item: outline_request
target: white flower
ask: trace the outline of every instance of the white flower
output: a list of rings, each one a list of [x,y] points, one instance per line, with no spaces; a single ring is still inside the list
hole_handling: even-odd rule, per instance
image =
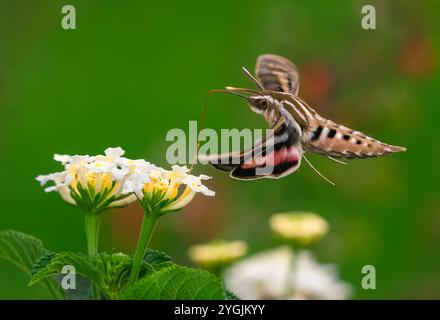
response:
[[[73,203],[74,202],[66,188],[67,186],[70,182],[71,178],[67,174],[67,172],[59,172],[51,174],[45,176],[41,175],[36,178],[40,183],[43,187],[46,183],[50,181],[54,181],[55,185],[48,187],[43,190],[46,192],[59,191],[60,194],[63,199],[69,203]]]
[[[305,251],[301,251],[298,255],[292,283],[294,290],[293,294],[290,298],[301,299],[325,299],[336,300],[347,299],[351,294],[351,287],[347,284],[339,280],[337,276],[337,271],[335,266],[330,264],[319,264],[315,259],[311,252]]]
[[[277,249],[266,251],[246,259],[235,264],[225,271],[225,283],[227,288],[239,297],[243,299],[348,299],[351,294],[351,286],[342,281],[338,278],[335,266],[319,264],[308,251],[301,251],[296,257],[288,247],[282,247]]]
[[[115,148],[108,148],[105,150],[105,154],[107,157],[115,160],[121,157],[125,152],[121,147],[117,147]]]
[[[143,196],[142,191],[144,187],[145,184],[151,181],[149,174],[146,172],[139,171],[135,171],[128,177],[124,184],[123,190],[122,193],[125,194],[134,193],[140,198],[144,197]]]
[[[185,166],[172,165],[172,172],[177,174],[183,177],[187,176],[187,175],[190,170]]]
[[[47,192],[58,191],[64,200],[69,203],[77,205],[81,207],[86,211],[92,211],[99,212],[109,207],[123,206],[136,200],[136,196],[122,194],[123,186],[126,180],[131,172],[129,167],[118,164],[124,152],[122,148],[109,148],[105,151],[105,155],[100,155],[93,157],[86,155],[76,155],[72,156],[55,154],[54,159],[64,165],[64,171],[44,176],[38,176],[37,179],[43,186],[51,180],[54,184],[44,190]]]
[[[38,176],[37,180],[43,185],[52,180],[55,184],[45,189],[46,192],[58,191],[66,202],[80,206],[87,211],[101,211],[109,207],[122,206],[134,201],[138,198],[145,209],[163,212],[177,210],[189,203],[197,192],[211,197],[215,194],[200,182],[209,178],[204,175],[197,177],[189,174],[189,169],[185,166],[174,165],[170,171],[156,166],[142,159],[134,160],[123,157],[125,151],[121,147],[105,149],[105,155],[98,155],[93,157],[76,155],[72,156],[55,154],[54,159],[64,165],[64,171],[44,176]]]
[[[291,250],[287,247],[282,247],[277,249],[263,252],[236,263],[226,270],[224,279],[227,289],[234,293],[241,299],[249,300],[270,299],[279,299],[285,296],[288,292],[288,282],[289,274],[291,270],[293,261],[293,255]]]
[[[185,184],[192,190],[195,192],[199,192],[207,196],[214,196],[215,192],[211,190],[210,190],[205,186],[203,185],[201,180],[207,180],[211,178],[205,175],[202,175],[198,177],[196,176],[190,175],[186,175],[188,176],[183,177],[181,181]]]
[[[62,165],[64,165],[68,163],[73,163],[90,162],[94,161],[94,157],[91,157],[87,155],[73,155],[75,156],[63,155],[55,154],[54,156],[54,160],[55,160],[62,163]]]
[[[185,166],[172,165],[172,170],[168,170],[149,164],[143,163],[134,167],[133,172],[125,182],[123,192],[125,194],[134,192],[140,200],[143,207],[148,211],[155,211],[166,212],[179,210],[190,202],[194,197],[197,192],[201,193],[208,196],[212,196],[216,194],[201,183],[202,178],[205,180],[210,178],[204,175],[197,177],[189,174],[189,169]]]

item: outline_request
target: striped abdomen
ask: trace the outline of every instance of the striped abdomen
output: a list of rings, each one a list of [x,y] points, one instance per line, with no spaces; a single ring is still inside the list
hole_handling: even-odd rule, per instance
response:
[[[303,146],[305,150],[312,152],[337,158],[345,158],[350,159],[376,157],[398,152],[405,151],[405,148],[396,146],[389,145],[374,139],[360,132],[337,124],[331,121],[318,116],[311,122],[307,132],[304,132],[303,141]]]
[[[289,113],[302,129],[302,139],[303,149],[307,151],[327,156],[350,159],[376,157],[398,152],[405,151],[405,148],[386,144],[370,137],[361,132],[342,126],[322,117],[302,100],[297,96],[287,93],[271,92],[268,98],[269,106],[263,113],[266,120],[271,128],[276,130],[280,124],[284,122],[284,117],[281,116],[280,110],[284,109]]]

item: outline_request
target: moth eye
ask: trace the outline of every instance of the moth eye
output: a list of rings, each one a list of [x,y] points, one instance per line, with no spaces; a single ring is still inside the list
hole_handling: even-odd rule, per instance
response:
[[[263,105],[261,106],[266,106],[267,104],[267,103],[264,99],[261,104]]]

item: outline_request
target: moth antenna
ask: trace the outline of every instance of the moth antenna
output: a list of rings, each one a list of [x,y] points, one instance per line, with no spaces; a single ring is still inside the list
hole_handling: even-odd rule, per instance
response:
[[[346,165],[347,165],[347,163],[338,159],[334,158],[330,156],[328,156],[329,159],[341,164]]]
[[[248,78],[258,86],[261,91],[265,90],[264,89],[260,82],[244,67],[242,67],[243,72],[245,73]]]
[[[334,183],[330,180],[327,178],[316,169],[309,161],[305,156],[303,153],[303,157],[310,167],[322,178],[332,185],[335,186],[335,183]]]

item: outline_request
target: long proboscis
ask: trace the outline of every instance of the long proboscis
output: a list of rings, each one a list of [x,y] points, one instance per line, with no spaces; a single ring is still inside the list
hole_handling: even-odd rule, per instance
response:
[[[214,89],[209,91],[205,98],[205,102],[204,102],[201,122],[201,126],[197,138],[197,146],[193,161],[190,168],[191,172],[196,160],[197,160],[198,154],[200,147],[200,139],[199,141],[200,132],[204,129],[206,114],[207,105],[210,97],[213,93],[224,93],[238,96],[248,100],[248,96],[245,96],[243,93],[259,94],[260,92],[250,89],[245,88],[241,88],[226,86],[226,90],[220,89]],[[306,157],[303,153],[303,157],[307,163],[319,176],[332,185],[335,186],[335,183],[326,177],[316,169]],[[249,76],[255,80],[254,82],[263,90],[262,86],[259,83],[244,67],[243,71]],[[347,164],[334,158],[329,157],[331,159],[341,163]]]
[[[233,95],[241,97],[245,99],[249,98],[248,97],[241,93],[253,93],[258,94],[258,92],[250,89],[230,87],[226,87],[226,90],[220,89],[213,89],[209,91],[205,98],[205,101],[203,107],[202,115],[201,124],[197,138],[197,143],[196,152],[193,159],[190,169],[192,172],[192,169],[197,159],[198,154],[200,147],[200,142],[199,137],[201,132],[204,128],[205,124],[207,104],[208,104],[209,98],[213,93],[224,93]]]
[[[228,86],[224,89],[230,93],[234,92],[241,93],[247,93],[256,94],[256,95],[260,94],[260,92],[255,90],[244,88],[240,88]]]

